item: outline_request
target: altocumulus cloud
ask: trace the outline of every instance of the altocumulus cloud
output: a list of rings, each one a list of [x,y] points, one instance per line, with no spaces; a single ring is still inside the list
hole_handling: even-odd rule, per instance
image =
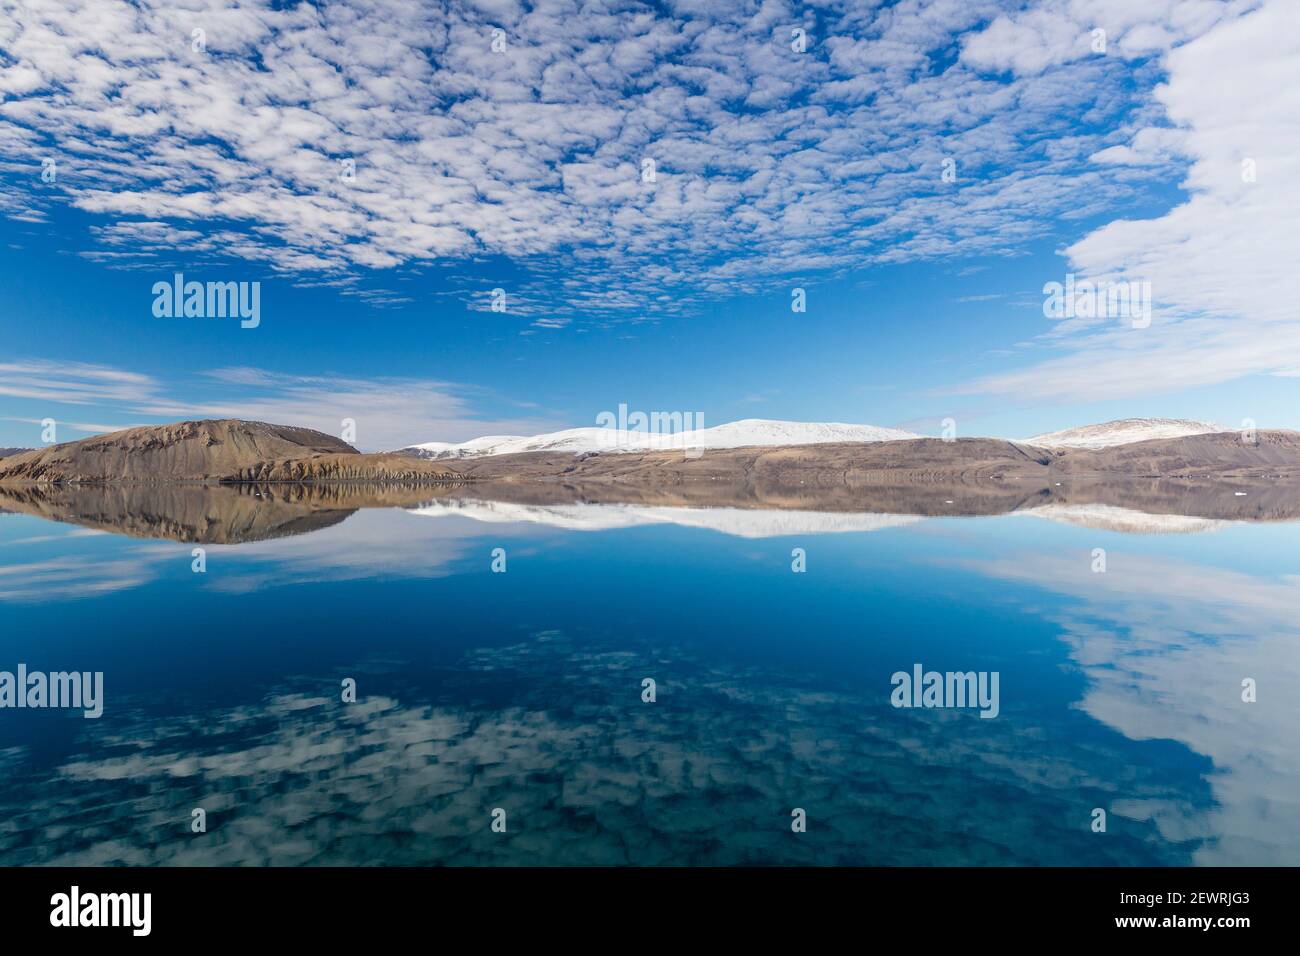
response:
[[[1188,165],[1181,186],[1187,197],[1164,216],[1143,220],[1119,219],[1090,232],[1063,251],[1072,271],[1102,281],[1143,280],[1151,283],[1155,317],[1150,328],[1136,329],[1111,321],[1066,320],[1039,343],[1060,353],[1029,368],[976,381],[968,389],[1072,401],[1118,397],[1218,383],[1246,374],[1300,375],[1300,271],[1295,265],[1300,222],[1300,99],[1300,23],[1294,3],[1234,4],[1234,16],[1214,23],[1207,4],[1180,4],[1164,28],[1144,27],[1138,36],[1145,45],[1167,42],[1168,31],[1213,25],[1203,34],[1164,55],[1165,80],[1153,93],[1162,113],[1121,143],[1096,152],[1091,161],[1102,168],[1163,168],[1179,158]],[[1036,29],[1045,38],[1080,28],[1079,11],[1103,5],[1057,4],[1052,13],[1027,14],[1019,25],[994,26],[1004,39],[1025,38],[1025,30]],[[981,44],[966,48],[1009,70],[1038,70],[1032,55],[1009,47],[997,55]]]
[[[129,416],[117,424],[75,424],[60,414],[59,426],[77,432],[110,431],[157,419],[236,418],[295,424],[338,435],[344,418],[356,421],[356,444],[364,450],[389,450],[426,439],[429,434],[452,435],[456,441],[487,433],[531,434],[557,426],[554,420],[542,417],[491,418],[478,413],[476,405],[495,398],[485,390],[449,382],[410,378],[366,378],[336,375],[292,375],[247,367],[212,369],[184,383],[185,397],[179,397],[176,385],[145,374],[103,365],[33,359],[0,364],[0,396],[34,399],[69,407],[79,413],[91,406],[111,416]],[[40,420],[12,418],[37,426]]]
[[[1120,222],[1080,239],[1068,252],[1083,269],[1117,272],[1140,266],[1167,284],[1158,262],[1183,263],[1190,246],[1207,247],[1223,212],[1249,237],[1258,223],[1211,171],[1233,149],[1205,122],[1225,87],[1203,78],[1238,66],[1275,79],[1293,54],[1280,25],[1286,3],[1216,0],[1132,4],[1115,0],[1022,3],[982,0],[801,5],[779,2],[628,4],[551,0],[531,4],[354,0],[326,5],[195,2],[184,10],[150,4],[29,0],[0,10],[0,146],[11,161],[0,173],[0,213],[31,220],[57,195],[101,219],[90,256],[155,262],[177,248],[236,255],[314,281],[348,282],[368,270],[505,255],[527,270],[519,294],[550,316],[549,326],[690,308],[706,298],[884,262],[1015,253],[1063,222],[1108,215],[1189,169],[1190,213],[1142,224]],[[1087,369],[1132,345],[1065,332],[1054,340]],[[1276,209],[1286,166],[1262,162],[1255,204]],[[980,389],[1061,391],[1055,370],[1034,378],[989,380]],[[1208,308],[1196,292],[1223,288],[1200,272],[1165,308]],[[1261,131],[1277,103],[1262,89],[1245,96]],[[1255,294],[1208,303],[1252,323]],[[1227,37],[1231,60],[1204,73],[1213,38]],[[35,189],[42,158],[61,169],[55,189]],[[1219,326],[1188,326],[1187,349],[1213,340]],[[1245,56],[1249,29],[1271,36],[1258,60]],[[1108,52],[1097,56],[1088,42],[1097,26],[1108,30]],[[1264,160],[1287,136],[1276,133],[1253,147]],[[955,183],[941,178],[946,158],[958,164]],[[807,33],[806,53],[791,48],[796,28]],[[642,181],[646,159],[654,161],[654,182]],[[1132,381],[1141,358],[1122,366]]]

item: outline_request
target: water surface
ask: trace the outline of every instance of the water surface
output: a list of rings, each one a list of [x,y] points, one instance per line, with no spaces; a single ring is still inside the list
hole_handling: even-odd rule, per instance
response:
[[[216,492],[200,489],[164,505],[79,499],[74,508],[0,514],[0,669],[103,671],[107,700],[100,720],[61,710],[0,710],[0,864],[1300,864],[1300,525],[1062,504],[981,517],[549,501],[541,505],[440,494],[392,508],[311,505],[308,519],[273,502],[203,505]],[[987,720],[971,709],[891,707],[892,673],[927,668],[1000,674],[1000,714]],[[192,809],[207,811],[207,833],[191,833]],[[206,573],[192,571],[196,539],[205,550]],[[807,832],[791,832],[793,809],[807,812]],[[357,681],[357,702],[340,699],[344,679]],[[1243,679],[1257,681],[1257,701],[1242,701]],[[1092,830],[1095,809],[1107,811],[1105,833]],[[656,681],[656,701],[642,701],[644,679]],[[793,572],[793,549],[803,549],[807,571]],[[505,810],[506,832],[491,829],[495,809]]]

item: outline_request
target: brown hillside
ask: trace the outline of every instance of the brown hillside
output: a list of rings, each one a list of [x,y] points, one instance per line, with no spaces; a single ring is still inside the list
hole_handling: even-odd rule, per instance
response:
[[[261,462],[319,454],[358,453],[342,440],[310,429],[236,420],[206,420],[127,429],[0,459],[0,483],[215,480]]]

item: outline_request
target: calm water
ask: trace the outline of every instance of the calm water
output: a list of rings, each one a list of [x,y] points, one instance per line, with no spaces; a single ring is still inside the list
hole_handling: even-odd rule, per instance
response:
[[[1127,533],[1032,516],[916,519],[609,508],[495,509],[444,502],[421,509],[369,509],[311,533],[207,549],[207,573],[192,572],[191,543],[130,537],[24,515],[0,514],[0,669],[104,671],[106,704],[98,721],[64,710],[0,710],[0,864],[1300,864],[1300,523],[1173,522],[1182,533]],[[1001,712],[991,720],[970,709],[891,707],[892,673],[924,669],[998,672]],[[192,809],[207,811],[207,833],[191,833]],[[791,832],[794,808],[807,811],[807,832]],[[1258,700],[1242,702],[1242,679],[1256,680]],[[792,548],[805,550],[807,572],[792,572]],[[344,678],[357,681],[357,702],[341,700]],[[506,573],[491,571],[494,548],[505,549]],[[1107,811],[1106,832],[1093,832],[1094,807]],[[656,701],[642,701],[643,678],[656,681]],[[1094,548],[1106,549],[1106,572],[1094,573]],[[506,832],[492,830],[495,809],[505,810]]]

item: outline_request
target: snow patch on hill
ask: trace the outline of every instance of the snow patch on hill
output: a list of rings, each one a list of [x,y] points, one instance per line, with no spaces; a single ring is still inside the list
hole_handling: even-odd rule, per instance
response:
[[[1228,431],[1221,426],[1212,422],[1159,418],[1133,418],[1072,428],[1040,435],[1024,440],[1024,444],[1046,447],[1079,448],[1102,448],[1150,440],[1175,438]]]
[[[529,452],[638,452],[662,449],[713,449],[758,446],[778,446],[846,442],[877,442],[915,439],[921,436],[903,430],[867,425],[832,423],[807,423],[749,419],[708,428],[667,433],[598,427],[582,427],[529,437],[515,436],[487,436],[460,443],[430,442],[410,446],[401,451],[432,459],[459,459]]]

